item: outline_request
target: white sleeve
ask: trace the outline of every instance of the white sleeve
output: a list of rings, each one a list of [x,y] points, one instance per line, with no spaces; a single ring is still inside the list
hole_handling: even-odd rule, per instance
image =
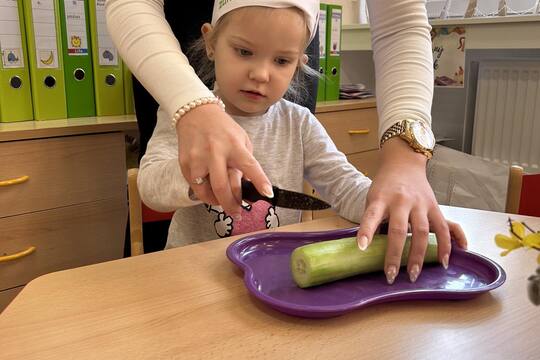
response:
[[[372,40],[373,55],[375,66],[377,103],[379,119],[379,138],[392,125],[397,122],[408,118],[420,120],[431,126],[431,109],[433,93],[433,66],[430,29],[425,6],[426,0],[368,0],[368,7]]]
[[[165,17],[163,0],[106,0],[106,12],[107,24],[110,35],[122,58],[131,71],[148,91],[165,110],[168,118],[172,118],[177,109],[195,99],[212,96],[211,92],[199,79],[184,54]]]
[[[179,208],[196,205],[202,203],[199,201],[194,201],[190,199],[190,186],[181,172],[178,156],[178,141],[175,131],[162,108],[159,108],[157,116],[157,123],[152,136],[148,144],[146,153],[141,159],[137,183],[141,198],[144,203],[151,208],[157,211],[166,212],[173,211]]]
[[[332,204],[332,208],[341,216],[358,224],[365,210],[367,195],[372,181],[365,176],[349,163],[345,155],[337,149],[335,145],[322,125],[313,115],[309,114],[309,118],[304,122],[303,137],[304,177],[316,190],[324,200]]]

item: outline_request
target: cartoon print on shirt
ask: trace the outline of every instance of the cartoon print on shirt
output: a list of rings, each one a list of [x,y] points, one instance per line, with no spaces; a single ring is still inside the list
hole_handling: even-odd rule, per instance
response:
[[[266,217],[265,216],[266,224],[266,228],[268,229],[275,228],[279,227],[279,218],[276,213],[275,208],[273,206],[268,209],[268,213]]]
[[[216,232],[220,238],[230,236],[232,229],[233,219],[229,216],[227,215],[223,212],[219,212],[218,215],[217,219],[214,223],[214,225]]]
[[[224,212],[221,206],[207,205],[206,206],[208,212],[215,215],[214,225],[216,233],[220,238],[247,233],[259,230],[274,228],[279,226],[279,217],[274,206],[271,205],[264,201],[258,201],[251,204],[244,202],[242,203],[241,220],[236,220]]]

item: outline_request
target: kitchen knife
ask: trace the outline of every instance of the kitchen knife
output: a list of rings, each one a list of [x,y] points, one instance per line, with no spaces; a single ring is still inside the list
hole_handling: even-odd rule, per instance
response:
[[[264,196],[259,193],[251,182],[243,179],[241,184],[242,190],[242,199],[246,200],[250,202],[255,202],[259,200],[263,200],[273,205],[274,206],[302,210],[321,210],[330,208],[331,205],[315,197],[301,193],[282,189],[281,189],[273,185],[274,198],[269,198]]]

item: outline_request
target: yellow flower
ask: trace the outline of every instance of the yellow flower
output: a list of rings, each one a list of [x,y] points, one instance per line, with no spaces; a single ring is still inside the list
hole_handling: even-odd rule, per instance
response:
[[[522,242],[524,246],[532,248],[540,249],[540,233],[534,233],[527,235],[523,238]]]
[[[513,231],[511,235],[512,235],[512,237],[517,239],[520,240],[525,236],[526,231],[525,227],[521,222],[513,221],[512,222],[512,229]],[[514,235],[516,235],[520,238],[515,238],[517,237]]]
[[[512,221],[509,219],[511,225],[510,236],[496,233],[495,240],[496,245],[505,250],[499,255],[505,256],[512,251],[518,248],[523,247],[534,249],[540,251],[540,232],[536,232],[522,223],[516,221]],[[537,259],[537,262],[540,263],[540,254]],[[527,229],[528,229],[530,233],[526,235]]]
[[[495,237],[495,242],[497,246],[503,249],[507,249],[505,251],[501,252],[500,256],[505,256],[513,250],[519,248],[523,246],[520,240],[516,237],[512,235],[512,237],[509,237],[505,235],[501,234],[497,234]]]
[[[501,254],[501,256],[506,256],[513,250],[523,247],[534,249],[540,251],[540,232],[537,232],[519,221],[512,221],[508,219],[511,227],[510,230],[510,236],[499,234],[495,235],[495,243],[499,248],[506,249]],[[540,265],[540,254],[536,260]],[[530,234],[525,235],[528,229]]]

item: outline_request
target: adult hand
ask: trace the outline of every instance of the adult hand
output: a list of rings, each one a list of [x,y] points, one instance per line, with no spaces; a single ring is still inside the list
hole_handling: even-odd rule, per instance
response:
[[[242,176],[251,180],[260,193],[272,197],[272,186],[258,162],[252,155],[252,144],[244,130],[227,114],[217,104],[208,104],[194,108],[183,116],[179,121],[177,127],[177,133],[179,145],[179,161],[182,173],[191,184],[192,189],[197,198],[206,203],[222,206],[225,212],[233,216],[239,216],[241,211],[241,199],[240,180]],[[197,177],[206,180],[201,184],[196,184]]]
[[[438,260],[446,268],[448,264],[451,247],[451,237],[453,236],[459,246],[466,247],[466,238],[459,225],[446,221],[441,212],[426,176],[427,156],[414,152],[405,141],[399,138],[394,138],[387,141],[381,150],[382,162],[376,176],[368,193],[365,213],[362,218],[357,236],[358,244],[361,249],[366,249],[382,220],[388,220],[388,245],[385,260],[385,273],[389,284],[393,283],[399,271],[403,248],[410,224],[412,239],[407,268],[411,282],[415,282],[421,271],[426,250],[430,229],[436,234],[438,245]]]

